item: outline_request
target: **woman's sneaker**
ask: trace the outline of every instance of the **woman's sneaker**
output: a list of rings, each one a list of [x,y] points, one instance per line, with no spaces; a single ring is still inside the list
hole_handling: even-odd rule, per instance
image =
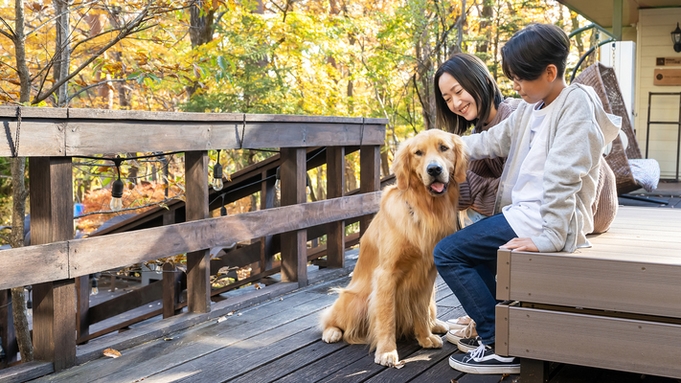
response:
[[[520,374],[520,364],[516,357],[505,357],[495,354],[492,347],[481,344],[478,348],[465,354],[453,354],[449,359],[449,363],[452,368],[458,371],[471,374]]]
[[[447,326],[448,324],[450,330],[456,330],[460,329],[465,328],[473,321],[468,315],[465,315],[460,317],[452,319],[447,320]]]
[[[446,335],[446,339],[451,343],[457,345],[461,339],[470,338],[475,338],[479,334],[477,334],[475,322],[471,321],[466,327],[456,330],[449,330]]]

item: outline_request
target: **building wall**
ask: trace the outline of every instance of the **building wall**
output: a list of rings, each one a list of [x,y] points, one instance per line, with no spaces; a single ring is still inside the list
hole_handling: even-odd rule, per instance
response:
[[[660,66],[656,64],[656,57],[668,57],[681,59],[681,54],[674,51],[670,33],[676,28],[677,22],[681,22],[681,6],[672,8],[640,9],[637,35],[636,54],[636,89],[634,110],[635,120],[634,124],[641,151],[644,157],[646,150],[646,136],[648,116],[649,92],[681,92],[681,86],[657,86],[653,84],[655,69],[677,69],[681,71],[681,65],[675,66]],[[651,121],[673,121],[675,124],[660,124],[650,125],[650,133],[648,147],[648,157],[656,159],[660,165],[662,179],[676,178],[678,126],[676,122],[681,118],[681,96],[653,96],[650,108]]]

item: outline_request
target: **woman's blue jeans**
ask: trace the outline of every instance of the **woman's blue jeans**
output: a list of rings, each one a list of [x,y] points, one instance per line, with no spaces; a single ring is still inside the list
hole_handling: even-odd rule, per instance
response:
[[[489,345],[495,343],[495,322],[497,253],[498,248],[517,236],[502,214],[498,214],[479,221],[456,232],[441,240],[434,249],[434,259],[438,271],[462,305],[463,309],[476,323],[476,329],[484,344]]]

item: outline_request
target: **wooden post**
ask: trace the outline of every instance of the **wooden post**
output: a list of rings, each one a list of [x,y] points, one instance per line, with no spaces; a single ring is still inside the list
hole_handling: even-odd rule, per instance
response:
[[[89,299],[91,288],[89,275],[88,275],[75,278],[76,300],[76,307],[77,311],[76,320],[77,338],[78,340],[87,338],[89,334],[89,323],[88,319],[89,303]]]
[[[380,146],[360,146],[360,193],[366,193],[380,190]],[[374,215],[368,215],[360,218],[360,236],[364,234],[370,223]]]
[[[206,151],[190,151],[185,153],[186,203],[186,221],[199,220],[209,218],[208,195],[208,159]],[[210,299],[211,295],[210,278],[210,249],[187,253],[187,296],[188,312],[203,313],[210,311]]]
[[[281,202],[282,206],[292,205],[306,202],[306,150],[302,148],[281,148],[281,154],[282,164],[280,170]],[[282,281],[287,282],[297,281],[301,287],[306,286],[308,282],[307,277],[307,231],[303,230],[293,231],[281,234],[281,271]]]
[[[73,239],[73,208],[72,159],[68,157],[31,157],[29,161],[30,183],[31,245],[43,244]],[[76,323],[75,319],[76,309],[75,281],[71,279],[44,283],[33,286],[33,333],[34,355],[37,360],[52,361],[56,372],[74,365],[76,360]]]
[[[167,262],[163,265],[163,275],[162,279],[163,287],[163,293],[162,297],[163,305],[163,318],[167,318],[178,314],[181,310],[176,309],[179,299],[181,291],[181,271],[177,270],[175,266],[171,263]]]
[[[261,174],[262,179],[266,181],[261,183],[261,209],[266,209],[273,208],[275,204],[275,187],[276,181],[274,169],[268,172],[264,170]],[[260,272],[267,270],[272,268],[273,246],[273,236],[266,236],[260,238]]]
[[[0,368],[5,368],[11,363],[17,360],[18,347],[13,322],[11,289],[0,290],[0,344],[5,354],[4,358],[0,362]]]
[[[327,199],[335,198],[344,196],[345,178],[345,147],[327,147]],[[344,266],[345,254],[345,221],[338,221],[327,224],[327,259],[328,267],[339,268]]]
[[[521,370],[521,379],[523,383],[547,383],[549,380],[550,366],[549,362],[525,358],[520,358]]]

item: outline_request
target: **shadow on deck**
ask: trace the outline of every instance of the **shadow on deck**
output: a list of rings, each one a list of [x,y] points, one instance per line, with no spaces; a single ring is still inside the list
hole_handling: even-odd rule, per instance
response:
[[[448,357],[457,350],[455,346],[445,341],[442,349],[421,350],[415,340],[405,340],[398,343],[399,356],[408,363],[401,369],[389,369],[375,364],[367,346],[323,343],[320,339],[321,333],[317,326],[320,311],[332,304],[337,296],[328,293],[330,288],[347,284],[356,259],[356,249],[347,253],[346,267],[342,269],[321,269],[311,266],[309,286],[286,293],[289,284],[280,283],[258,290],[258,298],[246,298],[235,290],[228,299],[214,304],[210,314],[182,314],[168,320],[147,324],[79,346],[78,354],[80,365],[58,373],[44,376],[31,382],[194,382],[414,382],[471,383],[520,382],[519,376],[486,375],[466,375],[449,368]],[[619,382],[675,383],[677,380],[573,366],[556,366],[552,383],[587,382]],[[436,285],[439,318],[446,319],[464,314],[460,303],[439,277]],[[107,346],[119,350],[122,355],[117,358],[101,357],[101,350]]]

